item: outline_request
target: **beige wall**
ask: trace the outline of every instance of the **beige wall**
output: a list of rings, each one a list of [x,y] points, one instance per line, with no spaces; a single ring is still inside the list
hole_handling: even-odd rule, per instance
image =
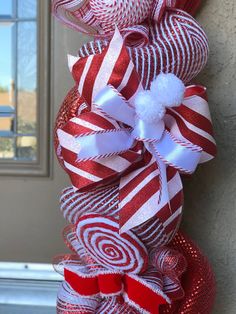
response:
[[[209,87],[209,96],[219,153],[216,160],[206,165],[202,166],[192,178],[185,181],[185,211],[183,227],[199,244],[203,250],[209,257],[215,270],[218,284],[218,295],[214,314],[236,314],[236,277],[235,273],[236,265],[236,142],[236,4],[234,0],[207,0],[205,6],[200,14],[199,19],[205,28],[209,36],[211,51],[209,63],[199,79],[199,81]],[[62,187],[66,185],[66,177],[55,161],[53,167],[54,176],[53,180],[11,179],[0,179],[0,260],[39,261],[49,262],[52,256],[65,250],[61,237],[61,228],[65,225],[58,208],[58,195]],[[54,84],[54,111],[57,112],[58,106],[72,83],[66,65],[66,52],[75,52],[85,38],[56,24],[54,40],[55,53],[54,68],[55,79]]]
[[[211,260],[216,274],[218,289],[218,295],[214,314],[236,314],[236,308],[236,187],[236,74],[236,2],[232,0],[207,0],[199,17],[200,22],[207,32],[210,42],[211,52],[208,65],[198,80],[208,87],[210,105],[212,113],[218,149],[218,156],[216,160],[201,167],[191,180],[185,181],[185,206],[184,227],[188,232],[198,243]]]
[[[0,261],[50,262],[53,256],[65,252],[65,247],[62,238],[62,229],[65,223],[59,210],[59,194],[62,188],[68,184],[67,177],[58,165],[54,155],[53,166],[53,179],[29,178],[12,178],[0,177]],[[54,35],[53,46],[54,50],[53,67],[54,80],[53,89],[54,98],[52,104],[54,113],[53,122],[61,103],[66,93],[73,84],[67,66],[67,53],[72,53],[76,54],[77,49],[84,38],[54,22]]]

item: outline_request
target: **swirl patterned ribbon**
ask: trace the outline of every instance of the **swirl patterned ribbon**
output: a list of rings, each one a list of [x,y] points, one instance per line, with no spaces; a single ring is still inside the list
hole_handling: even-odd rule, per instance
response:
[[[204,162],[214,157],[216,149],[214,140],[212,136],[212,129],[209,111],[205,97],[205,89],[200,86],[193,86],[187,87],[183,103],[180,107],[168,109],[164,120],[156,125],[146,125],[140,120],[136,120],[133,106],[135,97],[139,91],[143,89],[133,64],[124,46],[124,41],[117,30],[105,54],[98,56],[106,72],[100,71],[92,90],[91,97],[95,107],[100,109],[88,112],[70,120],[63,128],[57,131],[65,166],[72,180],[73,185],[78,189],[95,186],[111,181],[122,175],[120,186],[120,225],[122,233],[143,223],[160,212],[166,205],[171,211],[172,199],[182,188],[182,184],[179,173],[192,173],[199,162]],[[118,66],[119,70],[125,77],[115,75],[114,85],[123,86],[116,88],[104,85],[107,74],[110,78],[114,66]],[[171,188],[167,185],[166,167],[174,167],[177,177]],[[87,60],[87,71],[89,71],[88,62],[92,67],[97,65],[93,61],[94,56]],[[73,67],[83,65],[83,59],[80,59]],[[179,121],[177,127],[175,120]]]
[[[119,225],[116,220],[110,217],[105,217],[98,214],[90,213],[92,214],[83,215],[78,221],[76,230],[77,238],[81,245],[93,260],[104,267],[113,271],[121,271],[124,273],[129,273],[138,274],[143,272],[146,270],[148,262],[148,254],[146,248],[137,236],[132,232],[127,232],[121,236],[119,233]]]

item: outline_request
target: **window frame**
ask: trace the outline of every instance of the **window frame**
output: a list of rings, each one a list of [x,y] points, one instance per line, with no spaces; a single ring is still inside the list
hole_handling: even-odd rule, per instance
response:
[[[50,167],[52,156],[51,152],[52,148],[51,141],[51,110],[50,106],[51,100],[51,54],[51,33],[50,0],[46,0],[42,1],[38,0],[37,5],[38,12],[37,19],[37,46],[38,50],[37,59],[37,115],[37,130],[36,134],[37,140],[37,156],[36,161],[14,160],[0,160],[0,176],[20,176],[47,177],[51,177]]]
[[[26,310],[21,313],[29,312],[28,308],[35,306],[39,309],[42,308],[46,308],[51,310],[55,310],[56,304],[57,293],[63,279],[63,277],[57,273],[56,273],[51,264],[37,263],[29,263],[7,262],[0,262],[0,312],[1,310],[1,306],[5,306],[6,310],[11,308],[11,306],[19,307],[19,312]]]

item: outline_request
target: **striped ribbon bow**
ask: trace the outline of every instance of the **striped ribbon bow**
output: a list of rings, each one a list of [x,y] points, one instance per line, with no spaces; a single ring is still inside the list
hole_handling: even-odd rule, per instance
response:
[[[191,86],[186,88],[185,97],[181,106],[167,109],[165,117],[159,124],[154,126],[145,124],[135,118],[134,103],[137,93],[144,90],[119,32],[117,29],[109,46],[102,54],[76,60],[75,64],[70,64],[74,77],[78,82],[78,90],[88,104],[93,103],[92,111],[83,113],[69,120],[64,127],[57,132],[65,167],[71,178],[73,186],[77,189],[84,190],[108,183],[120,177],[120,223],[121,233],[129,230],[155,216],[162,221],[166,221],[171,212],[172,220],[181,213],[182,203],[182,185],[179,173],[192,173],[198,164],[212,159],[215,155],[216,149],[209,110],[206,98],[206,91],[204,87],[198,86]]]
[[[121,128],[115,132],[112,130],[102,133],[99,132],[85,136],[79,137],[75,140],[78,146],[78,159],[82,161],[87,159],[102,158],[114,155],[130,150],[134,146],[136,141],[143,141],[144,147],[152,156],[151,161],[159,172],[159,194],[154,194],[152,198],[145,204],[143,213],[141,215],[142,207],[137,203],[133,203],[133,207],[136,207],[137,211],[126,225],[121,225],[121,232],[124,232],[144,222],[155,215],[158,210],[167,204],[170,206],[170,200],[166,170],[168,165],[173,167],[183,173],[190,173],[194,172],[199,162],[201,156],[202,148],[191,143],[180,141],[165,129],[164,121],[162,119],[157,123],[149,124],[137,117],[135,111],[116,89],[110,86],[107,86],[98,93],[94,100],[94,106],[106,116],[114,119],[118,122],[121,122],[130,127],[130,129],[125,128]],[[120,210],[121,224],[123,220],[122,214],[126,215],[124,209],[127,203],[126,198],[120,202]],[[121,181],[121,185],[126,180],[125,176]]]

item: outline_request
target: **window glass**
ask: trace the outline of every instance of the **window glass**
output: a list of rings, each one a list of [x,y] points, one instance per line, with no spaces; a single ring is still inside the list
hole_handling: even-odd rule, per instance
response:
[[[33,0],[18,0],[17,3],[17,9],[18,17],[21,18],[35,18],[37,14],[37,1]]]
[[[26,136],[22,136],[17,138],[17,149],[16,153],[17,157],[23,160],[30,160],[28,159],[35,160],[36,158],[36,152],[37,154],[36,146],[37,142],[35,137]]]
[[[17,56],[18,60],[17,65],[17,96],[18,110],[17,129],[18,133],[22,134],[36,134],[37,103],[36,99],[37,83],[37,64],[36,25],[34,22],[22,22],[18,24],[18,41]]]
[[[0,136],[0,158],[6,159],[10,159],[14,158],[15,153],[14,152],[14,142],[13,138],[7,138],[9,137],[2,138]]]
[[[0,3],[0,15],[9,16],[13,15],[12,14],[13,8],[13,1],[11,0],[1,0]]]
[[[0,24],[0,29],[1,47],[5,47],[0,49],[0,106],[3,105],[14,105],[13,102],[13,89],[12,91],[13,83],[13,57],[12,53],[13,49],[13,40],[14,24],[12,23],[8,23],[4,24]]]
[[[38,86],[37,85],[37,71],[38,49],[37,44],[38,40],[37,35],[37,0],[8,0],[4,1],[0,0],[0,36],[1,40],[0,59],[0,139],[1,143],[0,148],[0,162],[6,159],[11,159],[19,161],[24,161],[26,160],[34,162],[37,158],[38,137],[37,112],[38,112],[37,95]]]

